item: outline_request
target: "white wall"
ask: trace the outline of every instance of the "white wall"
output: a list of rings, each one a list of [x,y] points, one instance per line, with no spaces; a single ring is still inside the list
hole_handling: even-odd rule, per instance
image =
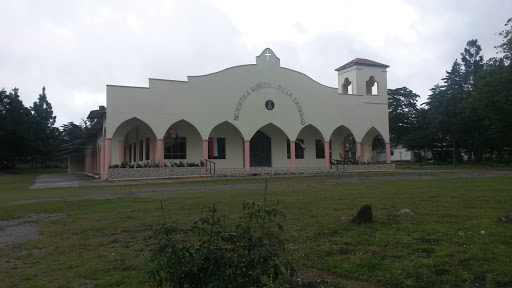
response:
[[[216,168],[243,168],[243,150],[244,140],[237,128],[228,122],[224,122],[215,127],[210,134],[209,137],[226,138],[226,159],[210,159],[216,164]]]
[[[315,137],[326,139],[330,139],[335,129],[343,125],[350,129],[357,141],[361,140],[373,126],[388,142],[387,87],[385,69],[365,66],[358,68],[356,85],[360,91],[371,74],[379,81],[379,96],[358,94],[354,95],[337,94],[339,89],[322,85],[304,74],[280,66],[280,61],[270,49],[265,49],[256,59],[256,64],[232,67],[209,75],[189,77],[187,82],[149,79],[149,87],[139,87],[107,86],[107,137],[113,137],[112,148],[113,164],[118,157],[116,137],[124,137],[123,131],[118,129],[126,121],[135,117],[150,127],[156,138],[162,138],[169,126],[183,119],[189,122],[198,131],[187,137],[187,161],[199,161],[202,157],[202,141],[210,136],[217,125],[226,121],[231,123],[241,132],[241,138],[233,132],[225,132],[236,138],[228,141],[234,157],[220,162],[220,167],[240,167],[241,161],[238,157],[241,147],[237,144],[240,139],[250,140],[254,133],[270,122],[284,131],[272,138],[272,163],[274,167],[289,167],[289,160],[279,157],[286,145],[277,144],[288,138],[295,140],[302,129],[310,123],[320,130]],[[296,162],[298,167],[322,165],[324,159],[312,159],[308,153],[315,153],[313,148],[306,152],[308,158]],[[265,108],[266,100],[272,100],[276,107],[270,111]],[[268,60],[264,55],[268,50],[272,54]],[[333,147],[339,147],[339,143],[333,143]],[[339,154],[333,150],[333,158]],[[183,135],[189,133],[182,130]]]

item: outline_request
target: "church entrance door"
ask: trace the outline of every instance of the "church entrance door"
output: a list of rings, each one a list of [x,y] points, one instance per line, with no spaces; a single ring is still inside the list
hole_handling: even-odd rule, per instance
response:
[[[250,141],[250,167],[271,167],[271,138],[266,134],[262,131],[258,130],[255,134]]]

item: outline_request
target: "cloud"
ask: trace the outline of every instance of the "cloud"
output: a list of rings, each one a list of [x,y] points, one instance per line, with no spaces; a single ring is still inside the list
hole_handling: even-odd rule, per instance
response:
[[[30,106],[45,85],[59,125],[86,117],[89,110],[105,104],[105,84],[147,86],[147,78],[159,78],[185,80],[187,75],[199,75],[211,73],[231,66],[255,62],[254,58],[266,47],[271,47],[280,59],[282,66],[303,72],[319,82],[331,86],[337,87],[336,68],[356,57],[368,58],[391,66],[388,73],[388,88],[407,86],[426,99],[430,87],[439,82],[471,38],[479,39],[486,57],[494,56],[494,46],[500,43],[500,38],[494,34],[502,30],[512,8],[511,1],[447,1],[323,1],[199,1],[60,1],[0,0],[4,12],[0,20],[0,33],[2,40],[0,47],[0,86],[9,90],[17,86],[26,105]]]

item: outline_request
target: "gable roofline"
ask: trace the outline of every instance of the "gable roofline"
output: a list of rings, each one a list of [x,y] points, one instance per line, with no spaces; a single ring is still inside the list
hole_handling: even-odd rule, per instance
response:
[[[361,58],[356,58],[351,61],[343,65],[336,69],[335,70],[335,71],[339,71],[355,65],[361,65],[377,67],[389,68],[390,66],[372,60]]]

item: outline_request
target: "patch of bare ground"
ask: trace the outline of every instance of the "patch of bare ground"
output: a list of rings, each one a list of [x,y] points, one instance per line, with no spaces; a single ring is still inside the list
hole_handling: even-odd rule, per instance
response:
[[[0,248],[2,248],[30,240],[37,239],[39,236],[39,223],[42,221],[48,221],[57,219],[65,217],[65,215],[60,213],[56,214],[47,214],[44,213],[40,214],[31,214],[27,215],[17,218],[8,220],[0,221]]]
[[[339,278],[327,272],[314,269],[304,269],[299,271],[293,282],[285,287],[296,288],[321,288],[346,286],[353,287],[380,287],[369,283],[355,281],[345,280]]]

